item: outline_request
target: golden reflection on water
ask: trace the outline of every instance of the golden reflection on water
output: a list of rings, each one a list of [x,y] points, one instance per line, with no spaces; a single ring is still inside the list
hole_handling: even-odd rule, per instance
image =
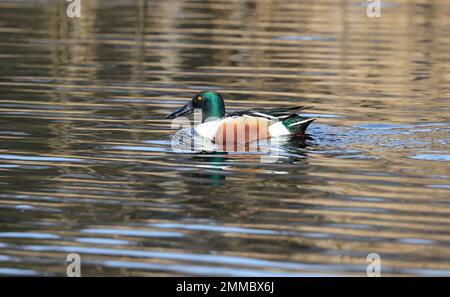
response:
[[[186,1],[105,1],[83,1],[82,19],[67,18],[65,1],[48,0],[35,3],[0,1],[0,274],[65,275],[65,254],[78,251],[83,258],[83,275],[324,275],[328,274],[365,275],[367,254],[374,252],[381,254],[383,275],[450,275],[449,141],[450,119],[449,4],[444,1],[413,0],[383,1],[381,18],[368,18],[362,1]],[[173,131],[164,116],[201,89],[216,89],[224,95],[228,110],[304,105],[314,107],[304,112],[321,117],[309,127],[309,138],[284,142],[277,163],[261,163],[261,154],[219,154],[175,153],[169,145]]]

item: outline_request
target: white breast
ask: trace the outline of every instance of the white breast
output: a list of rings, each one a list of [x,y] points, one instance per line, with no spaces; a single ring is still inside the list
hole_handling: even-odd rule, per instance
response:
[[[195,130],[197,134],[212,141],[217,133],[217,132],[219,128],[223,122],[223,118],[218,120],[212,121],[200,124],[195,127]]]

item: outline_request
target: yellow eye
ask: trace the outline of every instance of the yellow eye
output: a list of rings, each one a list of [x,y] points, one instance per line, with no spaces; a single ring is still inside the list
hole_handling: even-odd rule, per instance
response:
[[[202,96],[198,96],[197,99],[199,101],[201,101],[203,99]]]

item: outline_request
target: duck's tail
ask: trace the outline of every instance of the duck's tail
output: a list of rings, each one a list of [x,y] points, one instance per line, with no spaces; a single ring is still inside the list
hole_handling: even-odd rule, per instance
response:
[[[303,117],[297,114],[293,114],[288,117],[282,120],[282,123],[284,127],[288,130],[291,135],[303,135],[308,127],[313,121],[317,119],[318,118],[309,118]]]

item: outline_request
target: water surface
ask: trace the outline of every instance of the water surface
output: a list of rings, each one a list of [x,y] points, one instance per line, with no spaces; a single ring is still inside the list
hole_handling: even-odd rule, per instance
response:
[[[76,252],[82,256],[82,275],[147,276],[182,275],[259,276],[366,275],[367,255],[374,252],[381,256],[383,275],[450,275],[450,32],[450,4],[445,1],[383,1],[381,18],[367,18],[364,1],[199,1],[191,0],[163,1],[82,1],[82,19],[71,19],[66,16],[66,1],[0,1],[0,275],[65,275],[66,254]],[[174,131],[163,117],[202,89],[216,89],[224,95],[229,110],[302,105],[313,106],[304,113],[321,117],[309,127],[307,138],[288,140],[281,145],[277,162],[261,163],[261,153],[203,154],[173,151],[170,142]]]

